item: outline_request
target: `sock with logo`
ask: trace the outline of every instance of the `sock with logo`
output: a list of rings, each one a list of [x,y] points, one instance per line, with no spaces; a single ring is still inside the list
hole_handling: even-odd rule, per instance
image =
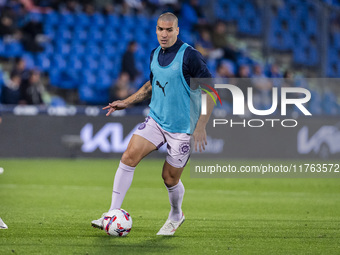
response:
[[[182,217],[182,210],[181,208],[185,190],[181,180],[179,180],[178,184],[172,187],[166,187],[168,191],[169,199],[171,207],[171,210],[169,214],[169,219],[173,221],[179,221]]]
[[[124,164],[124,163],[120,162],[119,166],[116,172],[114,180],[112,198],[110,209],[111,210],[119,208],[121,208],[124,198],[132,182],[135,168]]]

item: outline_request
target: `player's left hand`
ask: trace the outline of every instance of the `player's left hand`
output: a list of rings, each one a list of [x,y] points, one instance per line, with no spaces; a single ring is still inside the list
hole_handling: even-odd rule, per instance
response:
[[[197,125],[195,130],[193,134],[194,143],[194,147],[195,151],[197,151],[202,152],[204,149],[205,151],[205,147],[207,144],[207,140],[206,131],[205,127],[198,125]]]

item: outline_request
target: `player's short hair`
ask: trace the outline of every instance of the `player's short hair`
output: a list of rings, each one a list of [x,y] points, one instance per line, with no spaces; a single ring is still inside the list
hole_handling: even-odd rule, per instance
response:
[[[161,14],[158,19],[159,20],[170,22],[174,22],[175,27],[178,27],[178,18],[174,14],[170,12],[166,12],[166,13]]]

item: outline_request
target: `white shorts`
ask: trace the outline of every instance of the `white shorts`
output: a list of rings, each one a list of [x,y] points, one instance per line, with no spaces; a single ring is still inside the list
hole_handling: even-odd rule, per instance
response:
[[[138,135],[144,138],[152,143],[159,149],[163,144],[167,143],[167,154],[166,161],[172,166],[177,168],[181,168],[185,166],[190,156],[190,141],[191,135],[184,133],[173,133],[166,131],[159,126],[154,120],[154,119],[149,116],[145,118],[145,122],[141,123],[137,129],[134,134]]]

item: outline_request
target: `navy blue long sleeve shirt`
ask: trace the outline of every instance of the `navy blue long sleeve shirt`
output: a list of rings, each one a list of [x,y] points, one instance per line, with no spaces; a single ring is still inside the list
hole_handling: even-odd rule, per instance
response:
[[[190,78],[211,78],[212,76],[210,72],[207,67],[206,63],[202,56],[197,50],[190,46],[185,49],[183,60],[183,74],[186,81],[190,87]],[[158,61],[161,66],[167,66],[172,62],[181,46],[185,43],[179,39],[177,39],[176,43],[172,46],[164,50],[161,50],[158,56]],[[154,54],[155,48],[151,53],[150,60],[150,64]],[[152,72],[150,72],[150,81],[152,85],[153,76]]]

